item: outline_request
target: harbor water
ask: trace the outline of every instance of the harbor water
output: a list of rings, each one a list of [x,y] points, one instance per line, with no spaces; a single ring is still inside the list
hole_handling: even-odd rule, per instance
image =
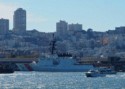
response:
[[[88,78],[86,77],[84,72],[16,72],[12,74],[0,74],[0,89],[125,89],[125,73],[118,73],[115,75],[108,75],[105,77]]]

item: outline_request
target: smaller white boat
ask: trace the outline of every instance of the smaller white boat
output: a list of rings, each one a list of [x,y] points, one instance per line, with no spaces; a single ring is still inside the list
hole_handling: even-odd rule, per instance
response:
[[[90,70],[86,73],[86,77],[102,77],[106,76],[106,74],[102,74],[97,70]]]
[[[86,77],[103,77],[110,74],[116,74],[117,72],[110,68],[102,67],[101,68],[97,68],[93,70],[89,70],[86,74]]]

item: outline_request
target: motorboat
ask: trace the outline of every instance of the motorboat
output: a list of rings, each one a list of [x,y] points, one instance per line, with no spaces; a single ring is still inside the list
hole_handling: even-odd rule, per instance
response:
[[[117,72],[110,68],[102,67],[98,68],[93,69],[95,70],[90,70],[86,73],[86,77],[103,77],[110,74],[116,74]]]
[[[90,70],[86,73],[86,77],[102,77],[106,76],[106,74],[102,74],[97,70]]]

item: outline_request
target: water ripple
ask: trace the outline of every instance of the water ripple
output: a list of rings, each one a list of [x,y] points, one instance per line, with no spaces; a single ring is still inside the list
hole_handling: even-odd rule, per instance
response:
[[[71,73],[63,72],[16,72],[13,74],[0,74],[0,89],[125,89],[125,73],[119,73],[115,75],[109,75],[105,77],[90,78],[86,78],[85,73],[81,72],[69,72]]]

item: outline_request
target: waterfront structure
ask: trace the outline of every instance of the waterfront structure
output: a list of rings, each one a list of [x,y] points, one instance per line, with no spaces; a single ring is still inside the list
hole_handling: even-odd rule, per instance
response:
[[[75,24],[69,24],[68,26],[68,30],[73,31],[81,31],[82,29],[82,24],[77,24],[79,23]]]
[[[26,32],[26,10],[22,9],[23,8],[19,8],[14,12],[13,19],[13,28],[14,32],[22,33]]]
[[[3,35],[8,33],[9,29],[9,20],[7,19],[2,19],[4,18],[0,19],[0,34],[2,34]]]

